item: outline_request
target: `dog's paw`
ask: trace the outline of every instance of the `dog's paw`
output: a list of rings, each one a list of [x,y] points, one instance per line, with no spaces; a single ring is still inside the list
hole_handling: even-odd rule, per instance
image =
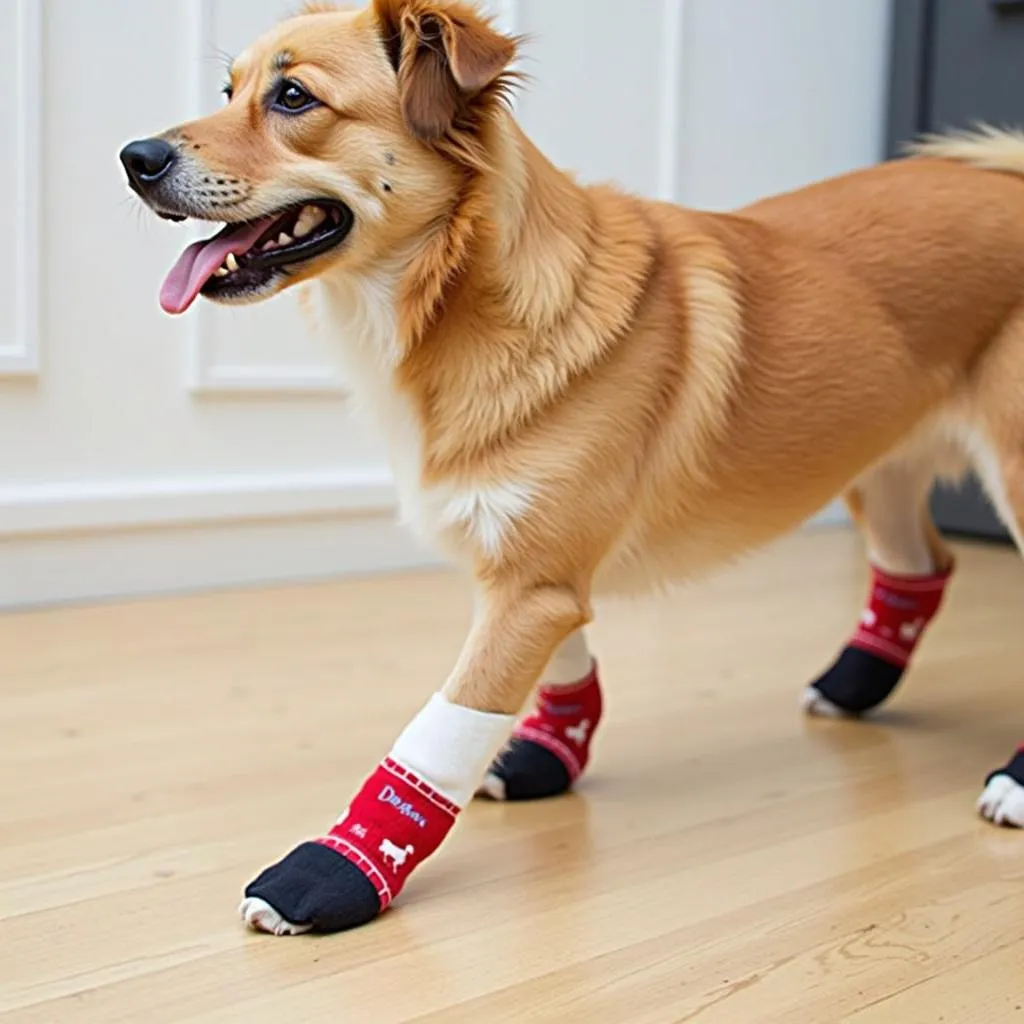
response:
[[[491,769],[485,777],[476,791],[476,796],[502,803],[508,799],[506,781]]]
[[[805,688],[800,697],[800,708],[806,715],[814,717],[837,718],[850,718],[855,716],[834,704],[823,695],[814,685]]]
[[[990,778],[977,804],[978,809],[982,816],[996,825],[1024,828],[1024,787],[1007,774],[997,773]]]
[[[859,717],[884,703],[895,691],[904,673],[904,667],[891,663],[872,653],[848,645],[842,652],[834,664],[804,692],[803,705],[808,713],[834,717]]]
[[[552,752],[539,744],[520,738],[514,738],[489,768],[487,775],[477,791],[477,796],[498,801],[521,801],[543,799],[565,794],[572,786],[572,777],[564,762]]]
[[[294,850],[280,862],[266,869],[246,889],[240,910],[247,925],[255,930],[281,936],[303,934],[309,932],[333,933],[361,926],[376,918],[383,907],[377,889],[360,869],[332,849],[317,843],[305,843]]]
[[[299,925],[286,920],[277,910],[264,900],[256,897],[246,897],[242,902],[239,908],[240,915],[247,926],[252,930],[278,936],[291,936],[305,934],[312,930],[312,925]]]

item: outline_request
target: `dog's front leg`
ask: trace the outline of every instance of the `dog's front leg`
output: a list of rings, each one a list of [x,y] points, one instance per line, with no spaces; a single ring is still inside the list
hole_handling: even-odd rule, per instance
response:
[[[588,594],[578,586],[504,584],[485,587],[478,602],[475,622],[450,680],[405,729],[390,753],[371,774],[328,836],[303,844],[248,885],[241,909],[245,921],[255,929],[280,935],[339,931],[365,924],[384,910],[400,892],[412,871],[442,844],[462,808],[469,802],[493,757],[508,738],[516,715],[558,645],[589,618]]]

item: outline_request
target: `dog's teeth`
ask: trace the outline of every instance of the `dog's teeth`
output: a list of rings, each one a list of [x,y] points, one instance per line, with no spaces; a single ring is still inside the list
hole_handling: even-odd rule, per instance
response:
[[[264,243],[262,247],[262,251],[268,251],[278,247],[278,244],[275,240],[271,239]]]
[[[285,232],[281,232],[278,238],[278,246],[287,246],[293,242],[293,238]]]
[[[316,228],[322,223],[326,216],[325,212],[318,207],[310,206],[306,206],[302,210],[296,222],[294,229],[294,233],[296,238],[302,237],[308,234]]]
[[[214,276],[219,277],[226,277],[230,272],[226,267],[222,266],[214,272]]]
[[[239,267],[235,254],[231,253],[226,257],[224,265],[230,272],[238,271]]]

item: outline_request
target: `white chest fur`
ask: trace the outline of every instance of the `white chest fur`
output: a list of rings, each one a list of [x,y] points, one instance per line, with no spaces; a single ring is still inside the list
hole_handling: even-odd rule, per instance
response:
[[[459,558],[475,550],[492,557],[498,555],[517,520],[529,510],[533,491],[525,482],[452,480],[427,488],[422,484],[422,436],[415,410],[394,383],[398,355],[395,299],[400,275],[397,270],[329,280],[322,285],[317,319],[337,339],[344,369],[356,402],[384,434],[398,493],[403,520],[427,540],[442,545],[447,552]]]

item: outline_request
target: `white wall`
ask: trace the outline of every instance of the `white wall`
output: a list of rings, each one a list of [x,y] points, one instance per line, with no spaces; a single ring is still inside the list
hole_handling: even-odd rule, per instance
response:
[[[0,0],[0,63],[17,71],[15,95],[0,107],[0,158],[0,492],[0,606],[375,569],[412,563],[425,557],[392,523],[393,496],[381,447],[350,418],[331,341],[307,336],[287,299],[241,312],[202,306],[178,321],[160,315],[155,296],[163,274],[187,240],[182,229],[141,215],[122,182],[115,156],[124,141],[191,117],[219,102],[217,49],[234,50],[294,4],[286,0],[179,0],[169,5],[130,0]],[[610,177],[639,192],[722,208],[878,158],[885,77],[887,0],[497,0],[505,24],[533,35],[523,67],[535,80],[518,104],[525,125],[551,156],[590,179]]]

